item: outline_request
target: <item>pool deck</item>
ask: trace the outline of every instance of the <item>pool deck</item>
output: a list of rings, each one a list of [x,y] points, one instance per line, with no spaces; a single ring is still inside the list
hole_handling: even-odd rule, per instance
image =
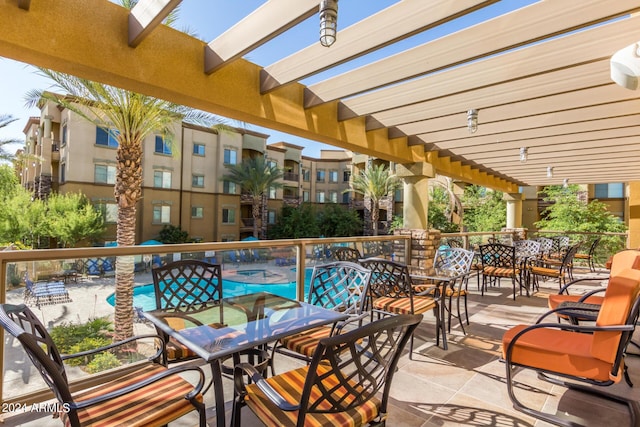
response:
[[[513,325],[521,323],[529,324],[546,311],[546,299],[549,294],[557,292],[557,281],[542,282],[539,291],[530,297],[518,296],[515,301],[511,297],[511,285],[504,282],[501,287],[493,287],[482,297],[476,287],[476,275],[471,275],[469,301],[470,322],[465,336],[455,321],[448,339],[449,349],[445,350],[435,345],[435,320],[429,312],[415,333],[416,345],[414,360],[409,359],[406,350],[392,384],[387,427],[473,426],[545,426],[549,425],[514,410],[508,397],[505,382],[505,366],[499,359],[502,333]],[[524,401],[536,408],[552,412],[569,413],[582,418],[580,422],[588,426],[615,425],[619,427],[631,426],[630,419],[624,408],[604,400],[564,389],[540,380],[529,370],[516,375],[518,392]],[[92,312],[92,304],[81,304],[103,298],[113,291],[111,287],[91,281],[68,285],[74,304],[42,307],[44,319],[76,319]],[[36,427],[60,426],[60,422],[40,414],[25,414],[5,420],[5,425]],[[607,391],[640,401],[640,387],[630,388],[623,382],[610,387],[604,387]],[[632,381],[640,385],[640,357],[630,355],[626,359]],[[300,365],[298,361],[277,354],[275,363],[278,373]],[[196,416],[189,415],[171,424],[175,426],[196,426]],[[251,427],[261,425],[246,409],[243,413],[243,426]],[[227,400],[231,400],[232,382],[225,379],[225,395]],[[136,323],[136,332],[149,332],[149,326]],[[576,278],[586,275],[593,276],[585,270],[577,270]],[[207,404],[213,404],[213,397],[210,392],[204,397]],[[215,425],[215,413],[210,411],[209,425]],[[603,280],[608,276],[605,270],[595,274]],[[210,376],[210,371],[205,367],[204,372]],[[636,352],[636,348],[630,347],[630,352]]]

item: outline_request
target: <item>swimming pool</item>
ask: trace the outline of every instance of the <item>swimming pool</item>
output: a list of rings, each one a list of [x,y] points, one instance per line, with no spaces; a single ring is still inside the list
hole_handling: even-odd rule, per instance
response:
[[[223,279],[223,297],[228,297],[264,291],[288,298],[292,299],[296,299],[296,282],[292,281],[287,283],[272,283],[266,284],[246,283],[227,279]],[[152,283],[147,284],[134,287],[133,292],[133,307],[139,307],[144,311],[148,311],[156,309],[156,303],[154,287]],[[309,287],[310,280],[313,269],[305,269],[305,281],[304,296],[306,297]],[[111,294],[106,299],[109,304],[115,306],[115,294]]]

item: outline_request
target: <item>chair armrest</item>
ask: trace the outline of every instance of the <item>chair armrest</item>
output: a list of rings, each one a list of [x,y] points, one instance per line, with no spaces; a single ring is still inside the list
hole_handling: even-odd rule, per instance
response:
[[[156,334],[148,334],[144,335],[139,335],[101,347],[77,353],[66,355],[61,355],[62,361],[80,357],[84,357],[90,355],[103,352],[111,349],[119,347],[128,343],[142,339],[154,338],[162,342],[162,346],[156,350],[156,352],[153,356],[148,358],[148,360],[155,360],[159,359],[162,355],[164,351],[164,347],[165,343],[164,339],[160,336]]]
[[[185,395],[185,399],[192,399],[202,391],[205,383],[205,378],[204,373],[199,367],[181,366],[173,367],[137,383],[90,399],[70,403],[70,407],[76,409],[82,409],[135,391],[150,385],[160,380],[173,375],[178,375],[185,372],[192,371],[200,373],[198,382],[190,392]]]
[[[606,288],[602,287],[604,288],[599,288],[591,291],[582,296],[578,301],[579,302],[583,302],[589,297],[598,293],[605,292],[606,290]]]
[[[601,281],[604,279],[601,277],[586,277],[574,280],[570,282],[561,287],[558,293],[558,294],[562,294],[564,293],[568,294],[568,288],[577,283],[583,282],[586,281]]]
[[[363,320],[369,317],[370,313],[366,312],[358,315],[354,315],[349,317],[350,318],[338,322],[334,325],[331,336],[335,335],[340,334],[343,328],[351,323],[358,321],[358,322]]]
[[[270,385],[268,383],[255,367],[247,363],[237,364],[234,370],[234,382],[235,392],[239,395],[245,394],[244,375],[248,375],[251,381],[279,408],[285,411],[292,411],[299,410],[300,406],[299,404],[293,404],[289,402]]]

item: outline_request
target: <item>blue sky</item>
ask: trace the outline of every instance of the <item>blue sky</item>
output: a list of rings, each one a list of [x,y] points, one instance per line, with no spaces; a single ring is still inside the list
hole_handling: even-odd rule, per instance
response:
[[[24,95],[31,89],[45,89],[50,87],[49,81],[38,75],[33,67],[22,63],[0,57],[0,114],[10,114],[19,120],[1,130],[0,139],[24,138],[22,131],[29,116],[39,114],[37,109],[27,109],[24,105]],[[240,19],[261,5],[266,0],[244,0],[240,1],[218,0],[184,0],[181,4],[177,29],[186,30],[205,41],[211,41]],[[426,41],[440,37],[493,16],[533,3],[533,0],[510,0],[506,2],[501,2],[437,28],[417,35],[396,44],[371,53],[365,56],[306,79],[303,83],[310,84],[357,67],[376,59],[413,47]],[[303,48],[318,41],[318,16],[314,16],[247,55],[247,59],[259,65],[266,66]],[[397,2],[399,0],[377,0],[373,1],[353,0],[339,0],[338,30],[347,27],[360,20]],[[268,143],[284,141],[307,147],[302,154],[318,158],[321,150],[335,148],[320,143],[248,124],[247,128],[270,135]]]

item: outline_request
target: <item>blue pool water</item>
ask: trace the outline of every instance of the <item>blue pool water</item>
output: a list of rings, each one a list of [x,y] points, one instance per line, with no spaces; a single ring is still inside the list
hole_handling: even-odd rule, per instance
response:
[[[223,279],[223,296],[228,297],[264,291],[288,298],[292,299],[296,299],[296,282],[263,284],[247,283]],[[153,284],[147,284],[134,287],[133,292],[133,307],[139,307],[144,311],[148,311],[156,309],[155,293]],[[305,281],[304,296],[307,297],[312,269],[305,269]],[[115,304],[115,294],[112,294],[107,297],[107,302],[114,307]]]

